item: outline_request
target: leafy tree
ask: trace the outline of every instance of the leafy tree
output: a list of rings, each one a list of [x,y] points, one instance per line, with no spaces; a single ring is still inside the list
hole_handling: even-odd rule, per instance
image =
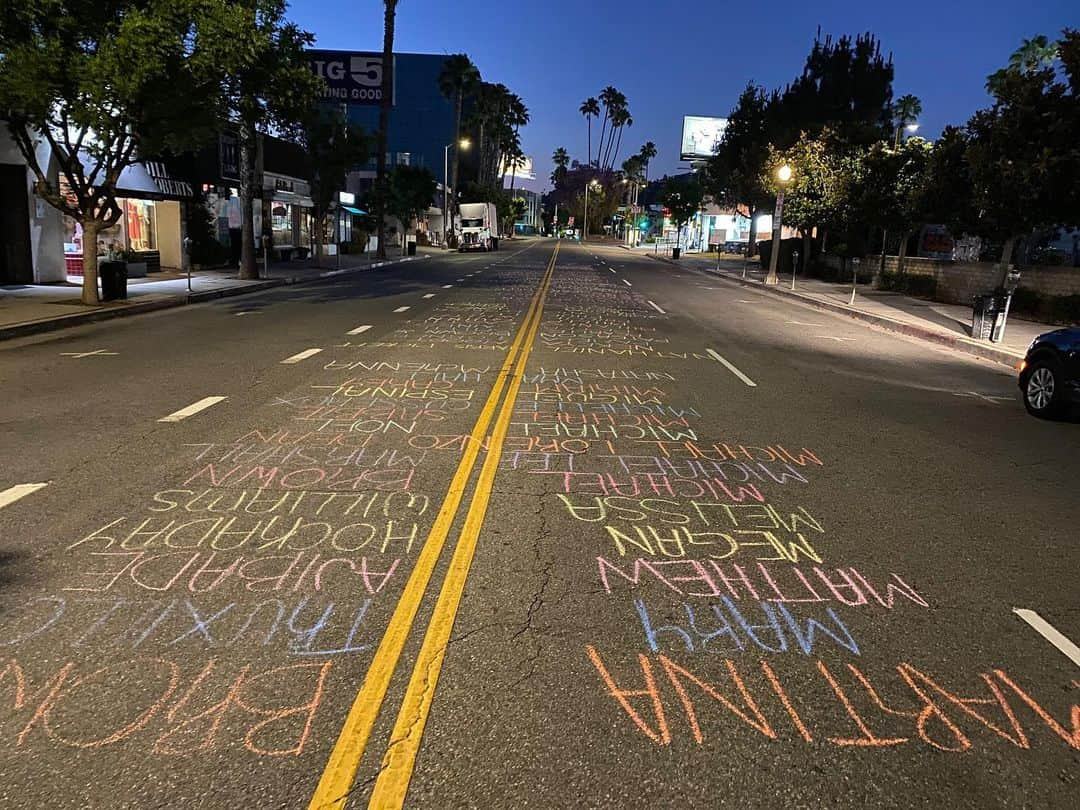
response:
[[[424,215],[433,201],[437,186],[437,179],[427,168],[418,166],[396,165],[389,176],[389,198],[386,204],[387,211],[401,222],[403,230],[403,238],[415,221]]]
[[[661,201],[669,213],[671,219],[676,225],[677,230],[676,245],[680,242],[682,229],[701,208],[705,192],[699,181],[695,178],[680,182],[670,178],[664,184],[661,195]]]
[[[454,143],[452,149],[453,156],[450,169],[450,185],[456,193],[458,184],[459,160],[459,152],[462,135],[462,116],[464,99],[481,81],[480,72],[466,54],[456,54],[447,58],[439,75],[439,85],[443,96],[454,101],[455,115]],[[452,224],[455,208],[450,204],[447,214]],[[444,194],[449,193],[444,189]]]
[[[976,112],[966,126],[968,140],[965,159],[971,177],[974,210],[978,212],[977,234],[1002,240],[999,283],[1003,283],[1018,239],[1030,236],[1033,232],[1080,221],[1080,155],[1076,134],[1080,129],[1080,31],[1065,30],[1064,45],[1053,50],[1060,55],[1062,74],[1039,58],[1021,57],[1019,64],[993,74],[994,102],[990,108]]]
[[[892,232],[900,235],[898,263],[898,272],[902,272],[907,243],[913,230],[926,221],[920,193],[933,148],[931,143],[921,138],[911,138],[896,147],[891,147],[882,142],[873,145],[862,158],[863,170],[858,196],[858,204],[867,223],[882,229],[884,233]],[[880,271],[884,271],[887,238],[883,236]]]
[[[520,97],[510,91],[505,85],[482,82],[477,87],[472,98],[472,110],[468,123],[478,145],[477,154],[478,165],[477,182],[480,186],[496,186],[499,180],[498,173],[500,165],[507,165],[506,156],[521,148],[517,136],[518,129],[530,120],[529,112]]]
[[[207,55],[206,20],[191,4],[124,0],[55,0],[48,2],[6,4],[0,22],[0,113],[33,177],[36,195],[83,226],[83,303],[98,304],[98,233],[118,223],[122,214],[117,201],[117,185],[124,170],[142,158],[162,152],[196,148],[213,136],[216,123],[215,75],[207,70],[214,58]],[[48,157],[40,161],[38,146],[47,145]],[[55,161],[59,173],[51,174],[48,161]]]
[[[709,192],[716,202],[731,208],[747,217],[750,222],[748,256],[753,256],[756,249],[756,221],[758,211],[769,208],[772,204],[773,196],[764,181],[770,161],[770,126],[769,101],[764,91],[752,83],[747,84],[729,115],[728,122],[719,149],[706,165],[705,180]]]
[[[391,198],[391,192],[388,186],[386,159],[389,119],[393,98],[393,46],[395,30],[397,0],[384,0],[384,18],[381,95],[376,148],[376,174],[374,199],[376,203],[377,258],[386,259],[385,232],[385,218]]]
[[[367,161],[370,148],[369,140],[361,129],[345,120],[340,114],[326,110],[320,110],[310,117],[302,133],[301,142],[307,153],[311,171],[311,192],[313,207],[316,264],[321,264],[322,258],[323,237],[328,216],[336,207],[336,193],[344,187],[348,172]]]
[[[593,118],[599,117],[600,111],[598,100],[594,97],[589,97],[583,102],[579,108],[579,112],[586,118],[587,124],[587,155],[591,163],[591,122]]]
[[[321,81],[311,73],[305,49],[313,43],[313,36],[285,18],[287,3],[283,0],[237,0],[233,2],[204,2],[199,5],[206,13],[205,33],[209,60],[220,72],[218,95],[226,118],[238,124],[240,147],[240,199],[243,214],[240,278],[258,278],[253,225],[253,201],[256,196],[256,152],[259,133],[273,132],[295,137],[315,101]]]
[[[783,221],[798,230],[803,238],[803,258],[808,263],[812,255],[812,232],[815,227],[823,228],[835,214],[840,189],[838,173],[839,167],[834,147],[828,140],[830,133],[826,132],[818,138],[804,133],[792,147],[782,153],[771,149],[763,184],[773,196],[783,187],[784,193]],[[785,184],[780,184],[777,174],[779,167],[785,164],[791,168],[791,179]]]
[[[870,33],[855,37],[843,36],[835,40],[830,35],[822,39],[819,31],[801,74],[769,103],[771,141],[780,149],[792,145],[804,130],[814,136],[827,128],[834,132],[834,137],[847,144],[866,146],[891,134],[893,116],[891,87],[894,71],[891,59],[882,56],[879,41]]]

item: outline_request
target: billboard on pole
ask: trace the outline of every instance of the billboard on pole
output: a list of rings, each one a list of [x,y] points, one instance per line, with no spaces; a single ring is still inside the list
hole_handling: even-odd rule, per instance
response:
[[[684,116],[683,123],[681,145],[681,160],[699,160],[708,158],[714,153],[721,140],[728,121],[724,118],[697,116]]]

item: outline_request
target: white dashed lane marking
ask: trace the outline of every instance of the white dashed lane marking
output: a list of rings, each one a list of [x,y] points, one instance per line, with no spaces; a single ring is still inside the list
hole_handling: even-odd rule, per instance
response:
[[[281,361],[281,364],[296,364],[305,359],[321,352],[322,348],[309,348],[285,359]]]
[[[410,306],[402,306],[393,310],[394,313],[402,313],[408,311],[410,308]]]
[[[653,307],[655,310],[661,314],[666,314],[665,310],[664,310],[654,302],[652,300],[648,300],[649,305]]]
[[[361,325],[347,332],[347,334],[352,335],[360,334],[372,328],[372,325]]]
[[[752,380],[726,359],[710,348],[705,351],[712,357],[723,365],[748,386],[752,387],[756,387],[756,383]]]
[[[1036,612],[1030,609],[1014,608],[1013,612],[1053,645],[1076,665],[1080,667],[1080,648],[1072,641],[1051,625]]]
[[[160,422],[179,422],[204,410],[226,399],[226,396],[209,396],[158,420]]]
[[[0,509],[47,486],[50,482],[43,482],[41,483],[34,483],[18,484],[0,492]]]

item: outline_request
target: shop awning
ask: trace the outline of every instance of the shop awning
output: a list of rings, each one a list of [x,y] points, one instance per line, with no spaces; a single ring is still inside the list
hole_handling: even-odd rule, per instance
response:
[[[155,161],[146,161],[125,167],[121,172],[117,185],[117,194],[121,197],[139,198],[154,200],[168,200],[187,199],[192,197],[192,191],[189,182],[174,179],[162,163]]]
[[[342,209],[352,214],[357,215],[366,215],[366,212],[358,208],[346,205],[341,205]]]

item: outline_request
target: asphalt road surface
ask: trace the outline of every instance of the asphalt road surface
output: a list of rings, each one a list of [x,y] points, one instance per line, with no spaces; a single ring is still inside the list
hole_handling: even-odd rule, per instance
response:
[[[0,344],[0,806],[81,808],[352,807],[493,808],[1080,807],[1080,668],[1074,643],[1080,640],[1080,424],[1030,419],[1007,369],[613,248],[516,240],[497,253],[453,256]]]

